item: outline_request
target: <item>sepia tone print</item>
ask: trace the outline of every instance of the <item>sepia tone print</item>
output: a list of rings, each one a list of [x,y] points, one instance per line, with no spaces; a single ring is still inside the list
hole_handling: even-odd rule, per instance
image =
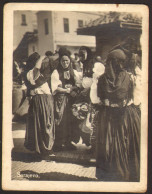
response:
[[[143,191],[146,187],[146,170],[147,166],[142,159],[146,156],[147,161],[147,95],[148,82],[145,77],[148,73],[147,42],[148,33],[146,24],[148,13],[143,14],[142,9],[147,11],[145,6],[134,5],[121,5],[119,9],[114,6],[100,5],[100,9],[95,6],[86,10],[84,5],[75,5],[72,9],[69,4],[63,12],[54,3],[52,8],[41,7],[37,8],[33,5],[31,8],[21,9],[19,4],[13,4],[14,8],[9,10],[11,15],[5,15],[6,19],[12,17],[11,30],[4,38],[4,48],[7,41],[8,34],[12,33],[10,53],[12,56],[8,63],[12,69],[9,80],[12,87],[8,88],[10,96],[5,100],[12,99],[8,112],[10,113],[9,120],[10,131],[7,137],[11,143],[8,149],[5,145],[5,154],[3,158],[7,157],[10,171],[7,176],[10,182],[10,187],[5,182],[4,187],[15,190],[27,190],[90,191]],[[3,162],[3,177],[6,172],[6,166]],[[24,185],[23,189],[14,185],[15,181],[18,185]],[[8,79],[5,69],[4,80]],[[5,122],[3,131],[5,135]],[[127,6],[131,11],[126,11]],[[8,140],[3,136],[4,141]],[[110,189],[108,185],[113,185]]]

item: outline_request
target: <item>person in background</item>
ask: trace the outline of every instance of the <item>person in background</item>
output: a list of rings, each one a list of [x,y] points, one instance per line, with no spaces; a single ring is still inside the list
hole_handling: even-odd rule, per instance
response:
[[[50,57],[48,56],[53,56],[53,52],[51,51],[46,51],[45,54],[45,56]]]
[[[133,102],[134,88],[134,81],[129,73],[125,70],[127,57],[125,53],[120,49],[115,49],[108,54],[107,61],[105,68],[105,73],[99,78],[97,88],[97,94],[101,101],[100,106],[98,120],[96,142],[97,140],[96,161],[96,175],[98,179],[108,181],[139,181],[140,169],[140,115],[137,110]]]
[[[72,62],[73,68],[73,69],[77,71],[77,72],[81,72],[82,74],[83,70],[83,65],[81,61],[80,62],[79,54],[78,53],[74,53],[75,57],[75,60],[74,58]]]
[[[124,67],[127,72],[130,73],[130,74],[134,80],[134,95],[133,101],[134,99],[134,104],[140,113],[141,110],[140,109],[141,100],[140,96],[141,88],[141,77],[142,65],[141,60],[142,62],[142,56],[141,47],[139,41],[134,37],[127,37],[124,41],[124,42],[118,45],[114,46],[111,50],[119,49],[123,51],[126,55],[126,63],[125,67]]]
[[[29,57],[27,61],[26,66],[24,73],[24,78],[25,84],[27,88],[27,95],[28,95],[30,99],[29,104],[29,108],[27,118],[26,130],[25,141],[24,146],[28,149],[35,152],[41,159],[47,159],[52,150],[52,148],[54,144],[55,135],[54,114],[54,108],[53,97],[49,87],[49,83],[51,80],[51,75],[52,71],[49,65],[49,63],[47,66],[43,64],[39,54],[36,52],[29,56]]]
[[[90,48],[85,46],[81,46],[79,50],[79,56],[81,63],[82,61],[83,67],[83,77],[92,77],[93,71],[93,56],[92,52]]]
[[[127,37],[121,44],[114,46],[111,50],[111,51],[117,49],[121,49],[126,55],[126,64],[125,69],[129,72],[135,75],[137,73],[135,73],[137,65],[139,69],[143,68],[141,66],[141,60],[142,56],[140,55],[142,55],[141,48],[139,43],[136,39],[135,37]]]
[[[95,62],[99,62],[102,63],[102,59],[101,56],[97,55],[98,56],[94,57]]]
[[[73,125],[71,121],[71,117],[72,113],[71,108],[73,102],[73,98],[71,94],[74,90],[75,86],[75,82],[73,69],[72,67],[70,53],[66,48],[61,48],[63,49],[60,49],[57,69],[54,70],[51,77],[52,92],[53,92],[55,104],[55,123],[56,125],[55,142],[53,150],[56,151],[69,150],[73,150],[77,148],[70,142],[72,141],[71,136],[71,132]]]
[[[90,121],[89,117],[91,108],[90,94],[90,88],[92,83],[93,67],[93,55],[90,49],[91,48],[89,48],[85,46],[81,46],[79,50],[79,60],[80,58],[79,65],[77,65],[75,64],[74,68],[77,73],[76,72],[76,76],[79,72],[79,74],[81,76],[77,76],[77,85],[79,89],[79,92],[75,99],[75,102],[72,107],[73,116],[72,119],[75,124],[73,127],[73,141],[74,143],[78,143],[81,137],[84,144],[87,144],[85,145],[90,146]]]
[[[83,65],[81,61],[80,62],[79,54],[78,53],[74,53],[75,57],[76,58],[72,60],[72,64],[74,72],[76,79],[76,84],[80,89],[82,86],[83,72]]]
[[[52,73],[54,70],[55,69],[57,68],[57,63],[54,62],[56,58],[54,57],[52,52],[50,51],[46,51],[45,53],[45,57],[43,57],[41,58],[42,62],[42,66],[41,71],[43,71],[43,74],[45,71],[45,77],[49,79],[50,79],[50,69]],[[51,82],[48,82],[50,89],[51,87]]]
[[[13,121],[17,121],[20,120],[24,121],[25,118],[27,113],[28,107],[28,101],[26,99],[26,87],[23,80],[23,74],[25,65],[22,63],[17,63],[17,61],[14,61],[13,68],[13,91],[12,95],[13,101],[12,105]],[[18,76],[15,76],[16,75]]]
[[[74,53],[75,59],[76,63],[77,62],[81,59],[79,59],[79,54],[78,53]]]

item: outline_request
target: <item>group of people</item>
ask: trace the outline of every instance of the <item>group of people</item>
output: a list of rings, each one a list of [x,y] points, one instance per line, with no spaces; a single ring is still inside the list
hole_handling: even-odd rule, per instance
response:
[[[42,57],[36,52],[29,56],[24,69],[23,75],[23,79],[27,89],[27,95],[29,98],[29,107],[27,119],[25,142],[25,147],[30,150],[35,152],[45,159],[53,151],[72,150],[76,149],[75,143],[78,143],[81,137],[86,146],[91,146],[90,153],[96,153],[96,175],[98,179],[105,180],[139,181],[140,167],[140,87],[141,65],[141,60],[139,55],[126,48],[125,45],[119,45],[110,50],[104,65],[100,56],[94,56],[89,48],[84,46],[80,47],[79,52],[75,54],[75,59],[71,59],[71,52],[64,47],[59,49],[58,56],[55,58],[49,54],[44,57]]]

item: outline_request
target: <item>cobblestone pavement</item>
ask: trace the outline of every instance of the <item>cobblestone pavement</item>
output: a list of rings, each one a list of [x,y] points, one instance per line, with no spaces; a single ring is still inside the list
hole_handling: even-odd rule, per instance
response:
[[[25,123],[14,122],[12,126],[13,130],[13,139],[14,147],[12,150],[12,180],[40,180],[63,181],[97,181],[95,174],[95,160],[93,156],[87,152],[88,148],[80,142],[76,145],[78,150],[72,151],[65,151],[52,153],[47,160],[39,160],[38,158],[34,158],[35,154],[31,152],[24,148],[25,127]]]

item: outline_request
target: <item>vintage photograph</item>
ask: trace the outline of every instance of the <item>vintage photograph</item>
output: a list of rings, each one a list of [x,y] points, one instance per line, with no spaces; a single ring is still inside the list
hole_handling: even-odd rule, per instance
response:
[[[148,112],[148,12],[147,6],[141,5],[93,5],[75,4],[71,5],[59,4],[29,4],[15,3],[6,5],[4,19],[4,62],[4,93],[5,97],[3,135],[4,142],[3,157],[3,181],[4,189],[23,190],[84,191],[120,191],[146,191],[147,179],[147,140],[148,126],[147,122]]]

